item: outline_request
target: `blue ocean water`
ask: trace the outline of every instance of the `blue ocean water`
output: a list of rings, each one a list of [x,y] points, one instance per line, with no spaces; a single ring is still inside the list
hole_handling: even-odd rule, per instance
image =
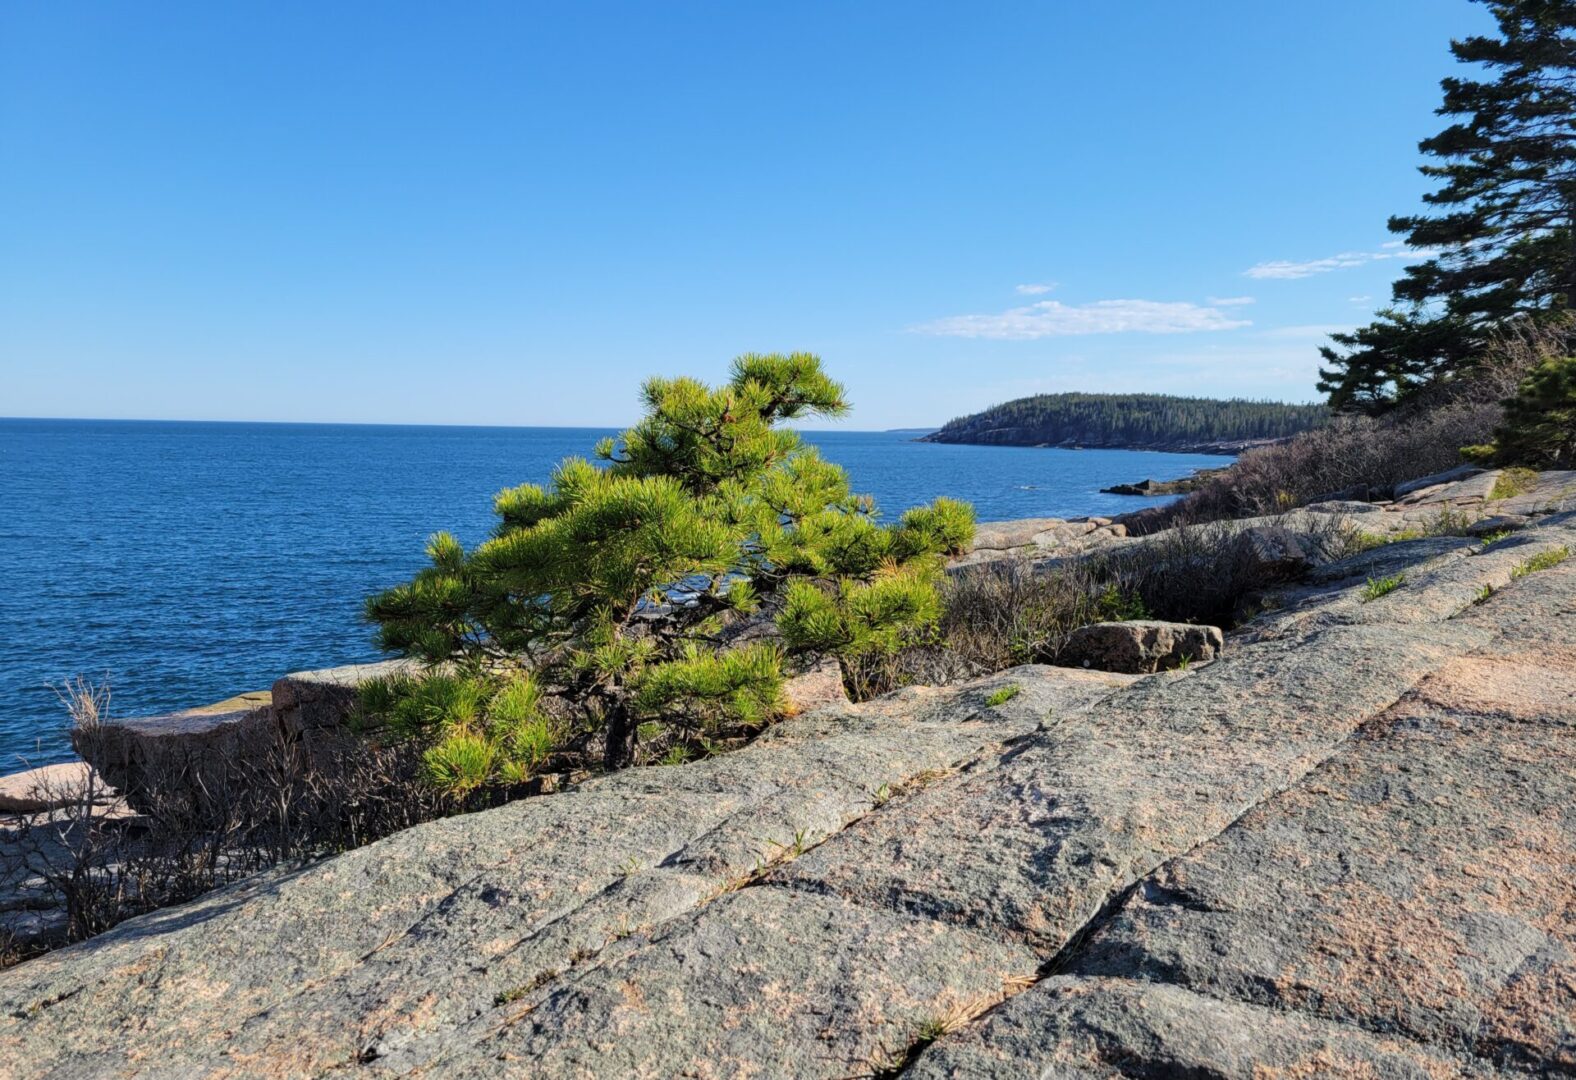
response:
[[[544,480],[561,456],[587,452],[602,430],[0,419],[0,774],[68,756],[62,708],[51,687],[76,674],[111,683],[113,715],[146,715],[264,688],[285,672],[378,658],[369,629],[360,619],[361,598],[418,570],[427,535],[443,527],[472,544],[492,527],[491,496],[506,485]],[[1156,501],[1099,494],[1110,483],[1185,475],[1193,467],[1223,464],[1219,456],[938,445],[913,442],[911,433],[838,432],[809,432],[808,439],[850,472],[856,490],[872,493],[888,515],[943,494],[972,501],[981,520],[1119,513]]]

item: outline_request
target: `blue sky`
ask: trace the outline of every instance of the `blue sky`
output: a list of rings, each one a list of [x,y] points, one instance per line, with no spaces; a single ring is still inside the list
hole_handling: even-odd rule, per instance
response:
[[[768,4],[36,3],[0,0],[0,415],[442,423],[613,425],[633,419],[637,382],[651,372],[720,378],[737,352],[811,349],[849,386],[855,428],[922,426],[1022,394],[1060,390],[1156,391],[1311,400],[1321,335],[1365,321],[1405,262],[1383,225],[1422,194],[1415,142],[1432,131],[1449,38],[1488,28],[1490,19],[1468,0],[1127,2]]]

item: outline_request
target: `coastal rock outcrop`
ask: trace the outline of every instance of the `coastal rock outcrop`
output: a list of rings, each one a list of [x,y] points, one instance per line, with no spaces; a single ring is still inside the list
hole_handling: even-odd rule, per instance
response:
[[[194,804],[223,790],[230,760],[246,757],[252,748],[270,739],[274,720],[267,693],[248,693],[208,706],[149,717],[100,722],[71,730],[72,747],[136,808],[147,810],[155,797],[164,801],[166,809],[174,808],[168,797],[175,794]]]
[[[1093,623],[1073,631],[1057,657],[1062,663],[1121,673],[1148,674],[1196,662],[1206,662],[1216,659],[1224,645],[1224,633],[1217,627],[1149,620]]]
[[[1550,517],[1483,553],[1473,540],[1403,544],[1408,586],[1364,604],[1362,559],[1320,568],[1291,607],[1262,614],[1214,663],[1183,673],[1139,677],[1030,666],[957,687],[911,689],[858,706],[832,705],[784,722],[741,751],[689,765],[628,770],[506,807],[423,825],[317,864],[280,868],[0,973],[0,1058],[15,1076],[847,1076],[900,1071],[917,1076],[1299,1075],[1502,1076],[1573,1069],[1576,899],[1576,559],[1517,574],[1533,554],[1576,545],[1576,516]]]
[[[91,778],[92,767],[83,761],[70,761],[55,764],[0,778],[0,814],[34,814],[57,809],[75,798],[75,793],[103,786],[93,784]]]

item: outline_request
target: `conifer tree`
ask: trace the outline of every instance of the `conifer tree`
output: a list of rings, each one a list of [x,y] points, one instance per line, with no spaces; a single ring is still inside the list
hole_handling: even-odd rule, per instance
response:
[[[580,742],[600,743],[605,767],[628,765],[646,744],[676,760],[714,740],[757,729],[781,712],[784,650],[848,655],[899,648],[931,631],[939,614],[937,582],[944,554],[964,549],[973,535],[973,513],[967,505],[943,499],[882,525],[871,500],[852,495],[843,469],[824,460],[783,423],[848,411],[844,393],[811,354],[741,356],[727,384],[714,389],[692,379],[650,379],[641,391],[646,414],[634,427],[594,448],[599,465],[580,457],[562,461],[546,486],[527,484],[503,491],[494,500],[499,522],[492,538],[470,551],[445,532],[429,542],[430,566],[409,582],[369,599],[366,610],[386,648],[433,664],[428,676],[375,682],[362,694],[366,714],[398,736],[425,740],[428,778],[457,795],[484,785],[519,783],[558,749]],[[729,646],[727,626],[763,606],[781,614],[780,642]]]
[[[1496,432],[1493,455],[1499,462],[1546,468],[1567,468],[1576,463],[1576,357],[1551,357],[1532,370],[1521,383],[1515,396],[1505,401],[1505,420]]]
[[[1450,77],[1443,80],[1444,101],[1437,111],[1454,122],[1419,146],[1432,161],[1420,170],[1438,186],[1424,197],[1428,212],[1392,217],[1388,227],[1413,247],[1432,253],[1394,285],[1394,307],[1382,311],[1374,322],[1351,333],[1333,335],[1334,347],[1324,347],[1320,386],[1334,407],[1382,411],[1422,386],[1463,373],[1478,354],[1492,329],[1513,317],[1540,318],[1569,309],[1576,298],[1576,0],[1483,0],[1498,22],[1498,36],[1473,36],[1450,45],[1457,60],[1487,69],[1481,78]]]

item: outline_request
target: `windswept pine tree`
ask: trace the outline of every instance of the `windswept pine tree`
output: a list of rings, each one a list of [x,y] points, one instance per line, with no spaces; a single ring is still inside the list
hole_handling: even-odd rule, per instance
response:
[[[1388,227],[1413,247],[1432,254],[1409,268],[1393,290],[1394,306],[1379,313],[1377,320],[1348,334],[1333,335],[1334,347],[1324,347],[1320,386],[1334,408],[1382,412],[1417,390],[1466,372],[1496,328],[1517,317],[1539,320],[1570,308],[1576,295],[1576,0],[1483,0],[1498,22],[1498,36],[1473,36],[1451,44],[1456,59],[1485,69],[1481,77],[1446,77],[1439,113],[1453,122],[1419,147],[1432,161],[1420,170],[1439,185],[1424,197],[1428,212],[1392,217]]]
[[[636,426],[594,448],[599,464],[576,457],[561,462],[548,485],[527,484],[501,492],[494,502],[499,521],[493,537],[472,550],[443,532],[429,542],[430,566],[412,580],[367,601],[383,647],[429,663],[427,675],[375,681],[362,693],[366,719],[384,734],[423,741],[428,779],[458,796],[484,786],[519,784],[557,752],[595,753],[609,769],[658,757],[676,761],[759,728],[780,713],[785,654],[818,652],[848,657],[897,649],[930,635],[941,611],[937,584],[944,554],[964,549],[973,535],[973,510],[948,499],[908,511],[896,524],[881,524],[871,499],[851,495],[846,475],[781,424],[810,416],[840,416],[848,410],[843,388],[823,373],[818,357],[798,354],[740,356],[727,384],[713,389],[691,379],[651,379],[642,389],[646,415]],[[780,628],[770,641],[736,645],[727,632],[752,614],[765,612]]]

